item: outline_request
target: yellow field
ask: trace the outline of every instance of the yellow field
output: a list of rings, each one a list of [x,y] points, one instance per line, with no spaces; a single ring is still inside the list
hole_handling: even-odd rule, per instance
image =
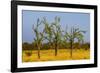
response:
[[[88,49],[89,50],[78,49],[80,50],[76,49],[78,50],[73,50],[73,54],[71,59],[70,54],[70,50],[68,49],[61,49],[57,51],[59,52],[58,53],[56,57],[55,55],[55,51],[53,50],[41,50],[40,53],[40,59],[39,59],[37,54],[37,50],[33,50],[31,55],[29,56],[25,53],[28,52],[32,52],[28,50],[27,51],[25,50],[23,51],[22,56],[22,61],[25,62],[32,62],[45,61],[49,61],[62,60],[77,60],[86,59],[90,59],[90,50]]]

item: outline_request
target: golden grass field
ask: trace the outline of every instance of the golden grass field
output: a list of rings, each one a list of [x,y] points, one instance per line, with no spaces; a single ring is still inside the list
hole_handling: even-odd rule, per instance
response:
[[[77,60],[86,59],[90,59],[90,50],[89,49],[87,50],[81,49],[77,49],[73,50],[72,58],[70,55],[70,49],[59,49],[58,52],[57,56],[55,56],[55,50],[41,50],[40,53],[40,60],[38,57],[37,52],[39,51],[35,50],[30,51],[28,50],[23,50],[22,57],[22,62],[32,62],[45,61],[49,61],[62,60]],[[27,52],[31,52],[33,53],[29,56],[26,54]]]

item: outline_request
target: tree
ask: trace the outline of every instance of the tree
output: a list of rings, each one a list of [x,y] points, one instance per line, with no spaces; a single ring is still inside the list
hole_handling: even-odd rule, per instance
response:
[[[57,52],[59,48],[59,46],[62,40],[62,32],[60,22],[60,18],[56,16],[55,19],[55,20],[52,24],[53,30],[52,28],[53,32],[52,30],[54,36],[54,40],[55,48],[55,56],[57,56]]]
[[[33,31],[34,35],[35,33],[34,43],[36,44],[38,51],[38,57],[40,60],[40,50],[42,46],[43,36],[43,32],[40,32],[39,29],[40,24],[41,26],[41,21],[39,19],[38,17],[36,27],[33,25],[33,29],[32,27]]]
[[[77,40],[78,39],[79,46],[80,44],[81,39],[83,42],[83,37],[85,36],[81,33],[85,33],[85,31],[81,31],[80,29],[75,27],[71,27],[70,33],[69,34],[66,30],[65,33],[65,37],[68,41],[69,39],[70,45],[71,52],[70,50],[70,53],[72,58],[73,45],[76,37]]]

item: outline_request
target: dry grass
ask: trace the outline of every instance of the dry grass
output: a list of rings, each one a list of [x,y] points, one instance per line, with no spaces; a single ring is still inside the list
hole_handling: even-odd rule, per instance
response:
[[[41,50],[40,53],[40,59],[39,59],[37,54],[37,50],[29,51],[28,49],[26,52],[26,50],[23,51],[22,56],[22,61],[25,62],[32,62],[45,61],[49,61],[62,60],[77,60],[86,59],[90,59],[90,50],[89,49],[87,50],[79,49],[73,50],[73,54],[71,59],[70,54],[70,50],[69,49],[65,50],[67,49],[61,49],[57,51],[59,52],[58,53],[56,57],[55,55],[55,51],[53,50]],[[30,53],[31,53],[31,55],[27,55],[27,52]]]

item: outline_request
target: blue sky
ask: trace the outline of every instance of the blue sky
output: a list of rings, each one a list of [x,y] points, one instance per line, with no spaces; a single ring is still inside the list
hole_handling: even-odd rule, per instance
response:
[[[64,31],[66,27],[66,24],[68,26],[68,30],[70,30],[71,26],[76,26],[80,28],[81,30],[85,30],[87,32],[84,34],[84,38],[85,42],[90,42],[90,14],[88,13],[83,13],[69,12],[51,12],[47,11],[49,12],[45,11],[35,11],[23,10],[22,13],[22,36],[23,34],[22,38],[23,42],[25,42],[32,43],[34,38],[35,38],[34,34],[32,30],[32,26],[35,25],[38,18],[43,19],[41,18],[46,17],[46,18],[50,24],[51,23],[53,22],[55,17],[57,16],[60,17],[60,21],[61,27]]]

